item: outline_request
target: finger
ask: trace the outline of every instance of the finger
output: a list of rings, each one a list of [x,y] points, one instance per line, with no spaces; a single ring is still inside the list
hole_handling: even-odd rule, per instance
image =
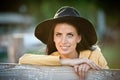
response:
[[[83,64],[88,64],[91,68],[95,69],[95,65],[93,65],[92,61],[86,58],[81,58],[81,61],[85,63]]]
[[[101,67],[93,62],[92,63],[92,64],[95,68],[96,69],[98,70],[103,69]]]
[[[81,73],[82,71],[81,75],[83,80],[85,80],[86,69],[86,65],[84,64],[83,64],[82,69]]]
[[[78,65],[74,65],[74,68],[75,72],[78,72]]]
[[[79,64],[85,64],[83,63],[90,65],[91,68],[93,69],[97,69],[98,70],[102,69],[100,66],[96,64],[92,61],[86,58],[82,58],[80,59],[81,63]]]
[[[85,77],[87,72],[90,68],[91,67],[87,64],[83,64],[82,75],[84,80],[85,80]]]
[[[79,79],[82,80],[83,80],[82,77],[82,65],[80,65],[78,69],[79,71]]]
[[[91,68],[99,70],[102,68],[96,64],[92,61],[90,59],[89,64],[91,67]]]
[[[83,64],[82,63],[79,67],[79,76],[80,80],[84,80],[85,76],[85,65]]]
[[[85,77],[87,73],[90,68],[91,67],[87,64],[86,63],[85,73]]]
[[[90,64],[88,64],[92,69],[96,69],[95,64],[94,66],[91,62]]]

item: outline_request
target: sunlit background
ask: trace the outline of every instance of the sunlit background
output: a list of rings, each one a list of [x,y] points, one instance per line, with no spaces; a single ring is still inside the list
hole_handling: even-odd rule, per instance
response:
[[[102,51],[102,52],[106,59],[110,68],[112,68],[116,69],[120,68],[120,51],[119,53],[120,45],[120,4],[118,1],[114,0],[1,0],[0,3],[0,63],[18,63],[18,59],[25,53],[42,54],[43,54],[45,49],[45,45],[35,38],[34,34],[34,30],[37,24],[42,21],[49,18],[53,18],[53,17],[55,13],[60,7],[65,6],[70,6],[74,7],[80,11],[81,16],[82,16],[90,20],[93,24],[97,32],[98,38],[98,43]]]

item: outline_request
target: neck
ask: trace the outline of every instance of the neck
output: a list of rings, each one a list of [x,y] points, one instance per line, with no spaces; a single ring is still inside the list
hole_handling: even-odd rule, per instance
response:
[[[78,58],[79,54],[78,56],[77,50],[76,52],[69,54],[60,54],[61,58]]]

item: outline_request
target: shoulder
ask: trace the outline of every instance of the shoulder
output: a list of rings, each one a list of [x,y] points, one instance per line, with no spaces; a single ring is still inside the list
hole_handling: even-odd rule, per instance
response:
[[[60,55],[58,51],[51,53],[52,56],[59,56]]]
[[[101,50],[99,46],[96,46],[96,49],[91,52],[94,54],[101,54]]]
[[[96,45],[94,50],[86,50],[80,51],[80,54],[85,54],[96,53],[101,52],[101,49],[97,46]]]
[[[101,48],[100,50],[99,46],[94,46],[97,48],[93,50],[86,50],[80,51],[80,56],[78,57],[87,57],[88,58],[92,56],[99,56],[101,53]]]
[[[37,58],[35,57],[46,56],[44,55],[36,54],[26,53],[19,58],[21,59],[34,58],[34,57]]]

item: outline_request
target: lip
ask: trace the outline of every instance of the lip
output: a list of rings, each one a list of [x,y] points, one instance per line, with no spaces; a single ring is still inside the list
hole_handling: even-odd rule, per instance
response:
[[[70,47],[71,46],[60,46],[60,48],[64,51],[68,50]]]

